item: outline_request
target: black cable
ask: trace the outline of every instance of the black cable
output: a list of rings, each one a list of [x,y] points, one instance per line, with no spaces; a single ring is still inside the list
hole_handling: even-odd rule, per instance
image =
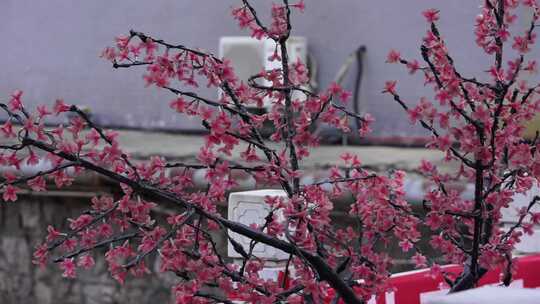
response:
[[[354,97],[353,102],[353,109],[355,113],[360,114],[360,106],[359,102],[360,98],[360,90],[363,73],[363,69],[364,63],[363,64],[364,55],[366,51],[366,47],[362,45],[356,51],[357,70],[354,89],[353,93]],[[356,129],[359,129],[361,126],[361,122],[359,118],[356,118]]]

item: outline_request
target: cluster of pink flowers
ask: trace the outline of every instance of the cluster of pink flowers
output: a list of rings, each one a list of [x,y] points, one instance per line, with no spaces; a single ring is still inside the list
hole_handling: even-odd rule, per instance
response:
[[[116,45],[105,49],[101,55],[117,68],[145,66],[144,80],[147,86],[156,86],[175,94],[169,106],[174,111],[199,118],[209,132],[197,157],[199,164],[173,164],[158,156],[146,161],[135,160],[119,146],[118,133],[97,127],[82,110],[57,99],[52,110],[39,105],[37,113],[29,113],[24,106],[21,91],[14,92],[6,110],[9,118],[1,129],[4,137],[19,140],[1,155],[0,162],[18,169],[24,160],[31,165],[40,162],[49,162],[51,169],[31,177],[5,174],[4,201],[16,201],[17,185],[26,185],[34,190],[45,191],[51,178],[59,188],[69,185],[82,172],[94,171],[119,182],[123,193],[120,197],[94,197],[89,211],[69,221],[69,231],[61,232],[49,226],[46,242],[38,247],[34,255],[35,263],[44,266],[54,252],[65,277],[74,278],[78,268],[90,268],[95,264],[92,249],[105,246],[109,248],[105,256],[111,275],[122,283],[129,274],[139,276],[148,272],[145,262],[147,255],[159,254],[160,270],[177,273],[183,281],[172,289],[178,303],[206,303],[210,300],[201,293],[205,286],[218,284],[226,296],[255,303],[271,303],[278,299],[300,303],[306,294],[317,299],[325,296],[330,286],[341,278],[321,280],[319,270],[305,261],[305,257],[321,255],[328,269],[340,266],[353,269],[351,280],[364,280],[353,288],[362,298],[386,289],[384,282],[389,274],[390,259],[386,254],[373,250],[378,240],[394,236],[406,242],[418,239],[414,219],[400,212],[400,208],[409,209],[403,197],[403,175],[398,172],[386,177],[379,177],[361,168],[358,158],[346,155],[344,168],[334,168],[327,184],[332,185],[332,192],[324,191],[323,184],[299,185],[300,161],[309,155],[309,148],[319,144],[313,129],[316,122],[323,122],[350,132],[349,116],[362,121],[359,132],[366,133],[373,118],[350,113],[343,105],[351,95],[335,83],[317,95],[305,89],[309,81],[308,69],[302,61],[290,62],[282,51],[290,32],[291,10],[304,11],[304,2],[272,6],[271,27],[264,27],[247,0],[233,11],[234,17],[256,37],[272,39],[277,42],[276,55],[268,59],[284,63],[281,68],[263,71],[245,82],[237,78],[230,61],[218,58],[201,50],[170,44],[138,32],[116,38]],[[246,227],[257,233],[253,241],[281,242],[286,238],[292,252],[286,286],[298,288],[298,292],[288,293],[284,282],[265,280],[259,276],[264,264],[253,252],[237,248],[245,258],[242,266],[227,262],[218,250],[210,232],[223,229],[226,222],[216,210],[236,184],[234,170],[246,171],[261,185],[280,185],[289,194],[288,198],[269,203],[274,211],[263,227]],[[350,190],[357,198],[350,215],[361,219],[365,236],[351,227],[343,230],[334,227],[330,217],[333,206],[331,198]],[[168,218],[166,224],[157,224],[150,211],[164,199],[185,210]],[[202,82],[223,92],[218,100],[211,100],[180,88],[197,87]],[[208,187],[205,191],[193,191],[192,174],[196,168],[205,168]],[[48,129],[44,127],[48,116],[73,113],[67,125]],[[268,121],[274,125],[270,140],[285,145],[269,145],[258,131]],[[261,106],[265,100],[272,100],[268,113],[252,114],[247,107]],[[234,164],[226,159],[239,149],[243,164]],[[302,98],[293,97],[292,92],[301,92]],[[152,193],[161,199],[148,201]],[[283,222],[277,215],[280,211],[287,220]],[[17,132],[14,124],[21,125]]]
[[[387,81],[384,90],[406,109],[412,123],[419,123],[433,135],[427,146],[445,151],[447,161],[461,163],[457,172],[444,172],[425,160],[418,170],[432,181],[433,188],[425,197],[426,216],[417,215],[405,199],[403,171],[395,170],[385,175],[366,170],[358,157],[344,153],[342,166],[330,168],[327,182],[300,185],[301,162],[320,141],[313,130],[316,123],[326,123],[347,132],[351,131],[350,118],[362,121],[358,131],[362,135],[370,131],[371,116],[351,113],[345,105],[351,94],[336,84],[317,94],[306,89],[309,81],[308,70],[304,62],[289,62],[286,42],[291,30],[291,12],[304,10],[304,2],[275,4],[271,8],[270,26],[266,27],[249,2],[245,0],[231,12],[241,27],[249,29],[255,38],[275,40],[276,51],[268,60],[281,62],[281,68],[262,71],[248,80],[238,79],[230,62],[201,50],[170,43],[133,31],[116,39],[116,45],[105,49],[101,55],[117,68],[145,67],[144,79],[146,86],[155,86],[173,93],[169,106],[176,112],[199,118],[209,133],[197,156],[198,164],[171,163],[159,156],[146,161],[135,160],[120,147],[117,132],[102,130],[79,107],[57,100],[52,110],[40,105],[35,113],[29,113],[24,106],[21,91],[14,92],[4,110],[10,118],[0,128],[2,136],[17,142],[0,153],[0,164],[20,169],[23,162],[31,166],[46,161],[52,169],[29,176],[4,173],[3,201],[17,201],[17,193],[24,184],[36,191],[45,191],[49,179],[59,188],[70,185],[76,176],[91,170],[119,183],[123,193],[118,197],[101,196],[92,198],[89,211],[70,221],[69,230],[63,233],[49,226],[46,241],[35,250],[34,263],[44,266],[54,253],[65,277],[74,278],[78,268],[88,269],[94,265],[93,248],[106,247],[105,259],[113,277],[121,283],[130,275],[140,276],[149,272],[144,260],[150,255],[159,255],[160,271],[176,273],[180,282],[172,289],[178,303],[209,303],[222,297],[255,303],[320,301],[329,295],[332,287],[346,303],[358,303],[390,288],[387,283],[393,259],[384,250],[395,241],[404,252],[412,253],[417,267],[431,266],[435,276],[442,270],[422,252],[418,245],[421,238],[420,227],[425,226],[435,232],[429,243],[450,262],[471,263],[474,279],[480,278],[480,269],[511,263],[508,257],[523,233],[531,233],[533,224],[540,222],[540,214],[531,211],[532,205],[520,211],[520,222],[508,232],[500,229],[501,209],[509,207],[514,194],[529,191],[540,176],[540,159],[536,143],[522,140],[523,123],[540,110],[540,102],[533,100],[536,89],[519,80],[519,72],[535,72],[535,61],[524,62],[524,56],[535,39],[533,31],[538,14],[535,0],[523,3],[533,11],[533,21],[524,36],[514,36],[514,46],[520,56],[503,69],[502,44],[512,37],[507,28],[516,19],[513,12],[518,7],[518,1],[486,1],[476,25],[477,42],[486,52],[495,56],[495,64],[488,71],[491,81],[486,83],[462,76],[457,70],[435,22],[439,21],[439,11],[431,9],[422,13],[431,26],[422,42],[423,67],[418,60],[407,61],[395,49],[388,54],[387,62],[405,65],[410,74],[422,72],[427,85],[433,86],[435,103],[425,96],[415,107],[409,107],[396,92],[397,81]],[[263,225],[245,226],[222,217],[216,208],[236,185],[235,170],[251,175],[259,186],[280,186],[287,194],[286,198],[268,197],[266,202],[272,211]],[[230,238],[234,248],[243,258],[242,263],[231,263],[218,249],[212,233],[227,229],[290,254],[284,278],[267,281],[260,276],[265,263],[251,249],[246,249]],[[359,224],[338,229],[331,218],[333,199],[348,193],[355,197],[348,214]],[[465,200],[447,184],[460,179],[474,182],[477,189],[474,200]],[[152,210],[158,205],[167,203],[180,211],[168,217],[166,223],[156,222]],[[73,113],[66,127],[45,128],[46,118],[67,112]],[[197,88],[201,83],[223,92],[216,101],[182,88]],[[203,191],[193,190],[193,172],[203,167],[208,187]],[[273,131],[266,141],[259,131],[267,123],[272,123]],[[248,108],[261,106],[268,101],[270,105],[266,113],[254,114]],[[205,293],[208,286],[221,288],[222,295]],[[232,162],[229,157],[238,150],[242,162]]]
[[[432,139],[428,146],[446,152],[446,161],[461,164],[456,172],[443,172],[427,161],[423,162],[420,171],[432,181],[433,189],[424,197],[428,215],[423,222],[435,233],[430,242],[432,247],[439,250],[448,262],[469,263],[472,268],[472,285],[481,277],[481,268],[488,269],[502,265],[504,269],[511,268],[511,254],[523,233],[532,233],[530,227],[538,221],[538,213],[534,212],[535,199],[521,210],[519,223],[506,231],[501,225],[502,209],[510,208],[516,194],[525,193],[538,183],[540,176],[537,169],[540,163],[537,139],[527,140],[523,137],[526,122],[532,119],[540,109],[540,101],[536,97],[538,85],[530,85],[520,77],[524,73],[535,73],[536,61],[525,61],[525,56],[536,39],[534,29],[540,12],[536,1],[523,1],[523,5],[531,11],[532,19],[523,36],[510,34],[509,28],[517,19],[516,9],[521,5],[518,0],[485,1],[476,21],[476,42],[486,53],[494,57],[494,64],[487,69],[487,82],[463,76],[459,73],[436,23],[439,19],[439,11],[431,9],[423,13],[430,27],[423,39],[421,54],[426,66],[415,68],[423,72],[426,85],[433,87],[434,102],[423,96],[416,106],[409,106],[397,92],[395,80],[387,82],[384,91],[392,96],[408,113],[411,122],[420,124],[431,134]],[[475,193],[473,201],[464,199],[448,185],[458,180],[464,180],[475,185]],[[513,37],[513,47],[517,52],[516,58],[508,60],[506,68],[504,64],[503,45]],[[402,58],[399,52],[392,50],[388,56],[388,63],[398,63],[410,67],[412,61]],[[420,259],[419,264],[424,265],[425,261]]]

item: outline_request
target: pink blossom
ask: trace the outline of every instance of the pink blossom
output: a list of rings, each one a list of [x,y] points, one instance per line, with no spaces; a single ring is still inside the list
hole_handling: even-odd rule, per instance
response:
[[[397,82],[395,81],[387,81],[385,84],[385,86],[383,92],[387,92],[393,95],[397,94],[395,90]]]
[[[38,107],[37,105],[38,116],[40,119],[43,118],[48,115],[52,114],[47,108],[45,105],[39,105]]]
[[[328,91],[329,95],[336,95],[341,93],[343,89],[342,88],[340,85],[335,82],[332,82],[328,88]]]
[[[435,166],[430,162],[426,160],[421,160],[421,165],[419,169],[421,169],[419,170],[425,174],[430,174],[434,172],[435,168]]]
[[[531,222],[533,222],[535,224],[540,224],[540,212],[534,212],[532,213],[531,214]]]
[[[117,54],[117,53],[114,48],[110,47],[107,47],[101,52],[100,57],[104,58],[107,60],[112,61],[116,58]]]
[[[87,254],[80,256],[77,262],[77,266],[78,266],[84,269],[88,269],[92,268],[95,264],[95,262],[92,256],[88,254]]]
[[[47,190],[46,189],[46,183],[45,179],[41,176],[40,176],[38,177],[37,177],[28,181],[28,185],[32,190],[38,192]]]
[[[70,106],[66,104],[65,104],[63,99],[57,99],[53,108],[55,115],[59,115],[60,113],[69,111],[70,110]]]
[[[300,12],[304,12],[305,8],[305,4],[304,0],[300,0],[298,3],[290,5],[293,7],[297,8]]]
[[[99,235],[105,237],[109,237],[113,235],[113,231],[112,226],[106,223],[104,223],[99,226],[98,226],[97,230]]]
[[[538,7],[537,2],[536,0],[523,0],[523,4],[526,6],[533,7]]]
[[[37,265],[42,268],[45,267],[49,252],[46,244],[42,244],[38,246],[37,246],[35,251],[33,254],[33,258],[32,263]]]
[[[73,230],[78,230],[88,225],[92,222],[93,218],[92,216],[87,214],[82,214],[84,215],[80,215],[77,219],[74,220],[70,219],[70,228]]]
[[[58,238],[60,237],[61,233],[54,228],[53,226],[49,225],[47,228],[48,234],[46,238],[47,242],[52,242]]]
[[[400,241],[399,244],[400,248],[405,252],[407,252],[413,248],[413,244],[408,240],[402,240],[404,241]]]
[[[411,74],[415,74],[420,68],[420,65],[418,61],[417,60],[413,60],[406,63],[408,64],[406,65],[409,70],[410,75]]]
[[[63,270],[63,272],[62,276],[66,278],[75,278],[76,276],[76,271],[75,273],[76,267],[75,263],[72,257],[69,259],[65,259],[59,264],[61,269]]]
[[[12,122],[9,120],[4,123],[4,124],[0,129],[0,130],[6,138],[11,138],[16,136],[15,131],[14,133]]]
[[[414,263],[416,268],[423,268],[427,267],[427,261],[426,257],[421,254],[417,252],[412,258],[412,260]]]
[[[523,70],[533,74],[537,73],[538,69],[537,68],[537,61],[535,60],[532,60],[528,61],[526,66]]]
[[[400,53],[395,50],[391,50],[387,56],[387,58],[386,62],[389,63],[396,63],[400,61],[401,59],[401,57]]]
[[[63,241],[62,246],[61,246],[64,251],[69,252],[73,251],[76,247],[78,242],[76,238],[68,238]]]
[[[442,273],[442,267],[439,265],[434,263],[432,266],[431,266],[429,275],[433,278],[435,278],[441,275]]]
[[[439,20],[439,11],[435,9],[429,9],[422,12],[422,15],[426,18],[427,22],[431,23],[435,22]]]
[[[17,193],[19,190],[19,189],[11,185],[7,185],[4,190],[3,197],[4,202],[8,202],[10,201],[15,202],[17,199]]]
[[[514,42],[512,46],[513,49],[518,51],[521,53],[527,53],[530,51],[530,47],[533,43],[534,44],[536,37],[536,33],[532,33],[530,37],[526,36],[514,36]]]
[[[21,90],[17,90],[12,93],[11,98],[9,102],[9,109],[12,111],[18,111],[23,109],[23,105],[21,99],[23,93]]]

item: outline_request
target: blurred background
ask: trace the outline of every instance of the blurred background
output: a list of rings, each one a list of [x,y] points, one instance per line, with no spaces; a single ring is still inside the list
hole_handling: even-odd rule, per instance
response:
[[[244,36],[249,34],[239,29],[230,14],[230,8],[240,2],[236,0],[158,0],[150,2],[126,0],[112,2],[103,0],[87,1],[52,0],[47,2],[26,0],[3,0],[0,4],[0,34],[3,39],[0,60],[0,91],[4,98],[15,89],[25,90],[25,103],[32,105],[52,103],[61,96],[67,102],[90,106],[95,119],[105,126],[125,128],[187,132],[202,131],[200,123],[172,112],[168,107],[170,95],[155,88],[145,89],[140,74],[131,70],[112,70],[110,63],[97,57],[104,48],[114,44],[114,37],[127,34],[132,29],[172,42],[205,49],[215,54],[219,54],[220,38],[227,36]],[[423,86],[423,76],[419,74],[409,77],[406,69],[384,63],[390,49],[398,49],[404,58],[421,60],[419,46],[427,27],[421,12],[429,7],[441,10],[440,28],[458,68],[465,76],[488,77],[483,71],[489,68],[492,61],[475,45],[473,27],[481,0],[411,0],[406,2],[395,0],[340,0],[335,2],[307,0],[305,13],[295,13],[293,17],[293,35],[305,37],[307,52],[316,68],[316,82],[322,90],[331,83],[348,56],[361,46],[366,48],[363,60],[362,82],[358,99],[360,111],[371,113],[376,119],[372,136],[374,140],[392,137],[410,138],[426,136],[421,128],[411,126],[403,116],[402,109],[387,96],[380,94],[386,80],[399,80],[400,93],[408,102],[417,102],[420,97],[429,93]],[[356,78],[357,67],[354,63],[343,81],[344,86],[352,92]],[[271,1],[254,1],[263,18],[269,11]],[[218,93],[202,89],[200,93],[212,97]],[[517,24],[521,31],[527,25]],[[531,57],[538,57],[537,49]]]

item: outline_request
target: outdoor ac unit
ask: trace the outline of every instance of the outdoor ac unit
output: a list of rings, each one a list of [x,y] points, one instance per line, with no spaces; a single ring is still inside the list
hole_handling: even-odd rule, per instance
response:
[[[271,208],[264,202],[267,196],[287,198],[287,194],[282,190],[276,190],[266,189],[264,190],[258,190],[239,192],[234,192],[230,194],[228,204],[228,219],[247,225],[256,224],[260,226],[264,224],[266,218]],[[278,249],[259,243],[254,247],[253,254],[259,258],[269,261],[275,261],[286,260],[290,255]],[[240,244],[246,252],[248,252],[251,240],[234,232],[229,231],[230,237]],[[232,243],[228,240],[228,255],[232,258],[240,258],[242,257],[234,248]],[[278,220],[283,220],[279,213]]]
[[[270,62],[268,59],[274,52],[276,44],[273,40],[268,39],[264,41],[249,37],[221,37],[219,44],[219,53],[220,57],[228,59],[231,61],[239,80],[244,81],[246,84],[249,77],[259,73],[264,69],[268,70],[282,67],[280,62],[276,61]],[[289,62],[293,63],[300,59],[303,63],[307,64],[307,39],[304,37],[290,37],[287,43]],[[292,97],[303,99],[303,94],[296,92]],[[265,100],[264,105],[266,109],[271,106],[271,100]],[[270,84],[263,82],[259,83],[266,86]]]

